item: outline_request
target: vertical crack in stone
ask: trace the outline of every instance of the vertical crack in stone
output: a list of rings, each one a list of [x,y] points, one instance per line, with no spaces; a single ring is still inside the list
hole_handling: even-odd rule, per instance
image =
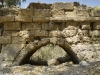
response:
[[[21,49],[20,49],[18,53],[16,55],[13,61],[11,62],[14,63],[15,62],[21,51],[22,50],[28,45],[26,45]]]

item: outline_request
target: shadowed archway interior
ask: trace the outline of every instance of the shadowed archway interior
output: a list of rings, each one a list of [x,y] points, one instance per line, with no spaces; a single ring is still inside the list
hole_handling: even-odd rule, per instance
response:
[[[46,46],[46,45],[50,44],[50,42],[46,42],[46,43],[38,45],[39,46],[35,45],[37,46],[34,45],[31,49],[29,48],[30,43],[26,48],[27,49],[29,49],[31,50],[28,50],[28,51],[24,56],[19,63],[19,65],[21,65],[26,64],[31,62],[34,66],[33,61],[30,61],[30,58],[33,54],[34,56],[34,53],[42,47]],[[70,56],[71,60],[74,64],[79,64],[79,60],[77,56],[73,51],[69,45],[57,45],[60,47]],[[46,61],[44,64],[45,65],[47,65]],[[31,45],[32,45],[32,44],[31,43]],[[58,60],[59,60],[59,59],[58,58]],[[67,60],[66,59],[66,61],[67,61]]]

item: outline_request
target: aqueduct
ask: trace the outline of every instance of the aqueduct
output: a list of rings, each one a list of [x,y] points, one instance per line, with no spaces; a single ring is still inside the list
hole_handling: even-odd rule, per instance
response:
[[[29,60],[30,56],[35,53],[38,49],[46,45],[50,44],[54,44],[58,45],[64,49],[69,55],[74,63],[77,64],[82,60],[91,61],[99,61],[100,59],[100,11],[98,10],[96,10],[90,7],[75,6],[73,3],[65,3],[57,2],[59,3],[49,4],[31,3],[26,9],[22,9],[17,7],[8,8],[4,8],[0,9],[0,47],[1,51],[0,56],[0,64],[15,65],[19,65],[23,64]]]

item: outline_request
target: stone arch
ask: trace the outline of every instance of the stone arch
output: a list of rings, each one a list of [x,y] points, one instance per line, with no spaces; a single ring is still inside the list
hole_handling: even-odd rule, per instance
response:
[[[25,64],[36,51],[40,48],[49,44],[54,44],[54,40],[53,42],[51,41],[49,40],[51,39],[41,39],[43,40],[31,42],[22,50],[14,61],[15,66],[16,65],[20,65]],[[74,64],[78,64],[79,62],[79,60],[77,56],[73,51],[70,46],[69,46],[67,42],[61,42],[60,40],[64,40],[65,39],[62,39],[58,40],[57,40],[55,44],[58,45],[65,50],[65,51],[71,58]]]

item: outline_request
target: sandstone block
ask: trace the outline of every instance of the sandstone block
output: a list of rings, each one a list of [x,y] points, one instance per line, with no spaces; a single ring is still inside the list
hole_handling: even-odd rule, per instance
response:
[[[54,9],[58,9],[63,10],[61,9],[66,10],[74,10],[74,4],[72,3],[67,3],[57,2],[53,4],[52,7]]]
[[[42,28],[42,27],[43,26],[38,23],[22,23],[22,30],[31,30],[38,29],[38,30]]]
[[[0,36],[0,44],[11,44],[11,37],[9,36]]]
[[[35,37],[45,37],[49,36],[48,31],[44,30],[35,30]]]
[[[57,18],[66,16],[65,15],[64,10],[54,9],[52,10],[51,11],[52,17],[56,17]]]
[[[89,17],[89,15],[88,10],[85,10],[81,8],[78,8],[77,12],[76,12],[78,17]]]
[[[88,37],[83,37],[83,41],[86,42],[90,42],[92,40]]]
[[[45,30],[50,30],[50,28],[49,23],[42,23],[42,29]]]
[[[50,19],[50,15],[51,17],[50,12],[50,10],[48,9],[35,9],[34,12],[33,21],[36,22],[48,22]]]
[[[42,38],[44,39],[40,39],[42,40],[37,43],[40,45],[48,44],[50,41],[50,39],[49,38]]]
[[[50,31],[49,36],[52,37],[61,37],[61,32],[56,30],[54,31]]]
[[[10,22],[15,21],[15,17],[13,16],[4,16],[3,18],[3,22],[9,22],[12,21]]]
[[[66,38],[66,40],[64,40],[70,44],[74,43],[73,42],[72,38]]]
[[[0,16],[0,23],[6,22],[10,22],[14,21],[15,17],[13,16]]]
[[[29,16],[15,16],[15,21],[26,22],[32,22],[32,15],[31,17]]]
[[[31,2],[27,8],[30,9],[50,9],[52,4],[38,3],[40,2],[34,3],[36,2]]]
[[[19,22],[5,22],[4,25],[4,30],[20,30],[21,27],[21,23]]]
[[[53,9],[51,11],[52,14],[60,15],[64,15],[65,14],[64,11],[65,10]]]
[[[91,15],[91,16],[96,17],[100,17],[100,10],[92,10]]]
[[[35,34],[35,30],[31,30],[33,31],[29,31],[29,35],[30,37],[34,37],[36,33]]]
[[[92,36],[94,36],[99,37],[100,35],[100,30],[95,30],[92,32]]]
[[[4,31],[2,35],[5,36],[19,36],[19,31]]]
[[[12,41],[11,39],[12,43],[13,44],[25,44],[26,42],[26,38],[20,37],[12,37]]]
[[[89,30],[90,28],[90,23],[84,23],[86,22],[82,23],[81,23],[83,31],[84,30]]]
[[[68,30],[64,29],[62,32],[63,37],[71,37],[76,35],[77,33],[77,31],[75,30]]]
[[[57,40],[57,44],[59,45],[63,45],[62,46],[65,44],[65,40],[62,38],[58,38]]]
[[[23,48],[24,48],[25,45],[23,44],[9,44],[5,46],[3,46],[1,54],[2,58],[2,60],[9,61],[14,61],[15,58],[16,60],[17,55],[18,55],[20,50]]]
[[[71,22],[69,23],[70,22],[66,23],[66,29],[69,30],[76,30],[77,28],[76,22]]]
[[[48,17],[44,17],[46,16],[40,17],[34,16],[33,18],[33,22],[49,22],[50,18]]]
[[[95,29],[100,30],[100,23],[98,22],[93,24],[93,29],[95,30],[97,30]]]
[[[89,36],[89,30],[82,30],[83,37],[84,36]]]
[[[77,15],[76,16],[76,11],[75,10],[73,11],[66,11],[65,14],[66,17],[76,17]]]
[[[18,11],[18,15],[21,16],[31,16],[29,17],[33,16],[34,10],[30,9],[21,9]]]
[[[57,38],[55,37],[51,38],[50,39],[50,43],[56,44],[57,42]]]
[[[50,25],[48,26],[53,30],[58,30],[63,31],[61,30],[65,29],[65,23],[61,22],[54,22]]]
[[[80,39],[78,35],[75,36],[71,38],[73,43],[76,44],[76,43],[80,43]]]

